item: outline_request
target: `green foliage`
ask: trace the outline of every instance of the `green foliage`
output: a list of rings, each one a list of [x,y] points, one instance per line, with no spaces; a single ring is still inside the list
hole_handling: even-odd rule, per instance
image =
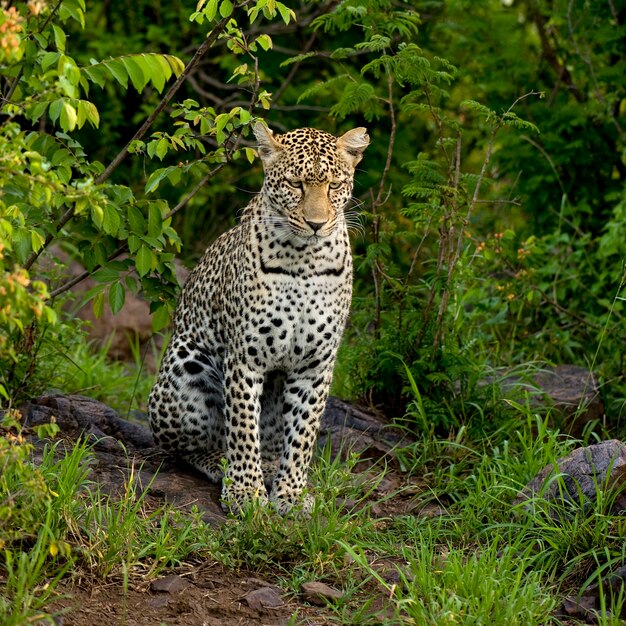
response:
[[[623,49],[623,14],[609,8],[523,2],[510,6],[496,1],[475,5],[463,2],[417,3],[412,10],[379,2],[347,2],[314,19],[311,26],[336,38],[325,50],[293,57],[303,76],[298,103],[325,103],[334,118],[361,117],[368,122],[374,139],[362,178],[374,190],[362,195],[364,214],[370,224],[365,241],[357,243],[355,304],[338,368],[336,391],[365,398],[395,415],[404,414],[409,383],[403,361],[422,394],[427,420],[442,432],[466,424],[478,430],[496,427],[506,415],[497,406],[498,394],[478,383],[497,368],[538,361],[592,365],[607,382],[604,392],[613,424],[623,412],[624,364],[619,340],[607,343],[607,337],[623,337],[623,266],[626,256],[619,233],[623,233],[623,80],[608,69]],[[315,77],[307,79],[311,60],[316,58]],[[449,408],[453,403],[460,422],[452,422]]]
[[[408,571],[400,575],[400,585],[392,587],[370,569],[364,556],[347,548],[349,552],[387,588],[392,596],[399,612],[414,623],[435,626],[443,624],[469,624],[524,625],[549,623],[557,602],[542,585],[540,573],[536,571],[525,572],[532,559],[530,547],[522,554],[508,546],[499,545],[497,540],[480,551],[467,554],[457,548],[439,544],[429,528],[423,533],[416,534],[416,548],[404,548],[403,555],[409,564]]]
[[[145,137],[160,111],[169,103],[184,77],[200,60],[200,51],[187,66],[175,55],[153,52],[131,53],[85,62],[72,56],[70,32],[83,30],[90,15],[83,0],[62,0],[56,7],[35,3],[0,11],[7,34],[0,58],[0,82],[3,98],[0,128],[0,233],[1,289],[8,297],[0,321],[5,321],[0,339],[0,395],[7,401],[23,390],[24,372],[34,372],[38,366],[28,348],[40,343],[47,332],[51,342],[58,339],[57,313],[48,301],[66,292],[74,282],[63,276],[49,252],[52,245],[61,246],[79,259],[98,284],[88,295],[98,316],[107,304],[115,314],[123,307],[127,292],[140,292],[150,303],[155,332],[166,327],[175,304],[178,285],[174,269],[174,254],[180,251],[181,241],[173,225],[173,217],[189,200],[195,191],[171,209],[166,199],[150,198],[164,178],[177,185],[184,175],[202,178],[196,192],[228,162],[244,157],[250,163],[254,157],[252,149],[239,145],[254,120],[255,107],[268,108],[271,94],[261,89],[255,53],[271,49],[272,39],[264,32],[251,37],[238,26],[237,18],[254,22],[260,11],[267,20],[279,16],[288,24],[294,13],[281,3],[258,3],[247,8],[227,2],[210,3],[190,17],[192,21],[207,20],[215,24],[200,50],[206,51],[223,40],[233,56],[251,59],[232,67],[231,79],[252,92],[248,103],[221,112],[188,99],[172,108],[171,129],[156,131]],[[101,90],[126,92],[132,87],[149,100],[152,94],[163,92],[168,81],[178,77],[127,145],[122,147],[106,168],[80,140],[88,125],[103,137],[110,131],[102,126],[101,109],[91,98]],[[129,153],[146,160],[170,160],[174,152],[179,163],[149,173],[144,189],[110,182],[111,175]],[[45,279],[31,282],[29,273]]]

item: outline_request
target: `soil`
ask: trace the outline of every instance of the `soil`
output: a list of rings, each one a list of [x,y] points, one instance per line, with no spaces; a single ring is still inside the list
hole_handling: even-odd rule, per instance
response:
[[[67,597],[56,601],[48,608],[62,612],[57,619],[58,626],[111,626],[121,624],[128,626],[158,626],[162,624],[169,626],[220,626],[251,625],[276,626],[289,624],[292,617],[299,624],[310,626],[330,624],[332,611],[327,608],[305,604],[299,597],[291,597],[267,580],[261,579],[258,575],[228,571],[218,563],[205,563],[194,568],[187,568],[165,578],[173,579],[175,584],[162,586],[168,590],[156,591],[154,583],[135,584],[125,593],[121,584],[101,583],[94,581],[63,581],[58,590]],[[266,596],[268,601],[264,607],[262,599]]]

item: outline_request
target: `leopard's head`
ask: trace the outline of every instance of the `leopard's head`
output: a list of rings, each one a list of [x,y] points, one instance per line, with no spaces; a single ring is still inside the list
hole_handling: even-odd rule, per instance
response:
[[[264,123],[258,122],[253,129],[259,145],[258,149],[265,171],[265,181],[261,192],[274,212],[286,219],[292,233],[305,240],[327,237],[334,231],[352,194],[354,171],[369,143],[369,137],[365,128],[357,128],[349,131],[338,138],[326,132],[310,128],[302,128],[280,135],[274,134]]]

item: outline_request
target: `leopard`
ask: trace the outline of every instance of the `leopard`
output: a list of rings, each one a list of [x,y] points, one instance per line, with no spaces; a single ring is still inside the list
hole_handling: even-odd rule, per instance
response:
[[[149,423],[157,446],[194,468],[211,481],[222,482],[221,500],[224,510],[238,515],[254,502],[275,507],[282,516],[294,509],[309,512],[315,501],[306,488],[311,460],[332,380],[335,361],[351,304],[353,273],[347,209],[352,199],[355,169],[370,141],[366,128],[354,128],[338,137],[315,128],[301,128],[278,134],[261,119],[252,128],[265,177],[260,190],[243,210],[239,222],[209,245],[184,286],[173,317],[172,332],[148,401]]]

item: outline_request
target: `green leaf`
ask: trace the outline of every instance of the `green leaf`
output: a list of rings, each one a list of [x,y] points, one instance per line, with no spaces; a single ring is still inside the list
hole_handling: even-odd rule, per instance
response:
[[[112,59],[104,64],[114,78],[126,89],[128,85],[128,75],[125,67],[123,63],[119,60]]]
[[[138,250],[141,245],[141,241],[139,237],[133,234],[131,234],[128,238],[128,245],[130,253],[134,253]]]
[[[49,114],[52,121],[55,122],[59,119],[62,110],[65,103],[65,100],[61,98],[56,100],[50,104],[49,110]]]
[[[159,55],[147,54],[141,55],[141,66],[147,76],[159,93],[161,93],[164,87],[166,81],[169,76],[166,77],[159,59]],[[169,67],[165,61],[163,62],[165,66]]]
[[[203,11],[203,13],[209,22],[214,20],[217,13],[218,4],[218,0],[210,0],[206,6]]]
[[[118,282],[111,285],[109,289],[109,303],[112,313],[115,314],[119,312],[122,308],[124,304],[125,300],[125,290],[123,286],[120,282]]]
[[[164,76],[165,81],[169,80],[173,72],[172,68],[167,60],[166,55],[154,54],[149,55],[153,61],[159,65],[161,74]]]
[[[277,1],[276,6],[286,26],[292,19],[294,20],[296,19],[296,15],[294,11],[282,3]]]
[[[167,327],[170,321],[170,316],[167,308],[164,304],[153,313],[152,318],[152,328],[153,332],[158,332],[164,328]]]
[[[99,113],[95,105],[89,101],[79,100],[77,104],[78,116],[78,125],[80,129],[87,120],[94,128],[98,128],[100,120]]]
[[[31,251],[31,237],[29,229],[23,227],[18,229],[14,230],[12,241],[13,248],[20,263],[24,263],[28,255]]]
[[[32,250],[36,252],[42,248],[45,242],[45,238],[42,234],[40,230],[34,228],[31,232],[31,244]]]
[[[154,237],[159,237],[162,233],[162,227],[163,225],[161,211],[159,207],[156,203],[152,203],[149,207],[148,230],[149,236]]]
[[[41,68],[45,71],[53,65],[57,63],[60,56],[59,52],[46,52],[41,58],[40,65],[41,63]]]
[[[84,10],[84,3],[80,2],[80,0],[63,0],[60,4],[59,16],[64,21],[71,18],[78,22],[83,29],[85,27]]]
[[[165,157],[168,151],[170,144],[168,140],[162,137],[156,144],[156,154],[161,161]]]
[[[28,112],[29,119],[33,122],[41,118],[44,114],[48,107],[50,101],[42,101],[36,103]]]
[[[133,85],[138,92],[141,92],[148,82],[150,76],[146,76],[137,58],[135,57],[121,57],[121,61],[127,71]]]
[[[55,24],[52,24],[52,27],[54,35],[55,44],[58,51],[64,53],[66,49],[66,36],[63,30]]]
[[[103,88],[106,82],[108,75],[104,64],[97,64],[85,68],[81,68],[81,72],[83,76],[81,83],[86,92],[88,92],[88,84],[85,78]]]
[[[103,218],[102,227],[105,232],[110,235],[115,236],[118,234],[121,224],[121,219],[117,209],[112,204],[105,204],[103,210]]]
[[[302,54],[296,55],[284,61],[280,65],[280,67],[285,67],[292,64],[301,62],[311,57],[317,56],[317,52],[308,52]]]
[[[133,232],[143,234],[146,226],[144,217],[140,210],[134,205],[130,205],[127,209],[127,217],[130,227]]]
[[[68,102],[64,100],[60,115],[60,122],[61,128],[65,131],[73,131],[76,126],[77,122],[77,113],[75,108]]]
[[[272,41],[270,36],[266,34],[262,34],[257,37],[256,42],[258,42],[261,47],[266,51],[272,48]]]
[[[139,276],[143,277],[151,271],[152,267],[152,254],[148,247],[144,243],[139,249],[136,255],[135,260],[135,265]]]
[[[168,173],[171,168],[161,168],[154,171],[150,176],[146,184],[145,191],[146,193],[150,193],[155,191],[159,186],[160,182],[166,177]]]
[[[223,17],[228,17],[232,14],[233,10],[233,5],[231,1],[232,0],[222,0],[222,1],[219,8],[220,15]]]

